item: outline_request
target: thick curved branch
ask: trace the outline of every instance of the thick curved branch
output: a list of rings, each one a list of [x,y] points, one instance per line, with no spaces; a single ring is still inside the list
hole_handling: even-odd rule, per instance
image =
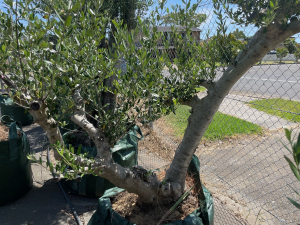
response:
[[[15,88],[17,88],[13,81],[10,80],[7,76],[3,75],[1,75],[0,78],[7,86],[9,88],[17,89]]]
[[[270,24],[267,29],[261,28],[251,40],[247,46],[247,48],[242,51],[236,59],[236,66],[228,66],[223,75],[210,89],[208,95],[199,101],[194,105],[192,113],[188,120],[188,125],[181,143],[176,151],[174,158],[166,175],[166,180],[172,182],[176,182],[182,185],[183,187],[187,169],[191,160],[192,156],[196,150],[199,143],[205,132],[212,120],[220,105],[233,86],[249,69],[263,58],[269,51],[277,46],[285,40],[300,31],[300,21],[293,20],[285,29],[280,24],[274,23]]]
[[[213,86],[214,82],[205,80],[200,80],[200,81],[199,85],[206,88],[208,90]]]

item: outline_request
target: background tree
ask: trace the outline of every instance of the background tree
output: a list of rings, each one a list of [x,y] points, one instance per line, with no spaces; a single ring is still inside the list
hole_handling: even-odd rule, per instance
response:
[[[216,58],[214,59],[224,65],[231,64],[236,58],[241,50],[245,48],[246,44],[247,43],[237,39],[237,38],[234,34],[230,33],[231,34],[227,34],[223,35],[221,34],[213,36],[209,41],[215,43],[215,48],[210,50],[215,51]]]
[[[289,38],[283,42],[284,47],[288,50],[289,54],[293,54],[296,50],[297,46],[297,44],[294,38]]]
[[[295,62],[298,63],[298,61],[300,58],[300,47],[297,43],[296,48],[296,49],[294,53],[293,53],[295,58]]]
[[[186,19],[185,18],[180,16],[183,12],[185,15],[185,10],[184,9],[180,9],[181,11],[177,13],[172,12],[166,15],[161,18],[161,24],[162,24],[166,26],[186,26],[185,21],[186,23]],[[191,19],[191,23],[192,27],[198,27],[202,24],[201,23],[205,22],[206,18],[207,18],[206,14],[197,13],[193,11],[192,11],[187,15],[185,16],[189,17]]]
[[[237,29],[234,31],[230,33],[234,35],[236,39],[244,40],[248,39],[246,35],[245,35],[243,31]]]
[[[162,15],[158,18],[160,18],[160,22],[162,25],[169,26],[177,26],[194,27],[198,27],[205,21],[207,17],[206,14],[197,13],[196,11],[201,1],[197,1],[197,3],[193,4],[190,8],[190,5],[186,4],[182,7],[182,6],[177,4],[175,5],[171,5],[172,11],[171,13],[168,8],[167,10],[167,14]],[[162,0],[164,1],[161,1],[161,6],[165,5],[166,0]]]
[[[58,127],[62,122],[62,117],[58,112],[58,106],[62,113],[83,129],[93,140],[97,149],[97,157],[92,160],[81,156],[76,156],[66,150],[60,154],[64,157],[55,170],[50,166],[55,176],[75,177],[80,173],[93,173],[107,179],[117,186],[138,195],[143,204],[167,204],[180,198],[184,191],[187,169],[200,141],[222,102],[233,86],[246,72],[269,52],[285,40],[300,31],[300,21],[293,15],[299,15],[300,2],[296,1],[279,1],[275,4],[271,1],[258,1],[248,4],[241,0],[237,1],[237,6],[234,10],[221,1],[214,1],[214,11],[219,21],[218,34],[226,34],[224,9],[231,18],[240,23],[253,23],[260,28],[250,41],[224,69],[216,81],[216,70],[219,65],[218,57],[213,50],[219,48],[216,40],[198,45],[187,31],[186,42],[179,37],[173,40],[193,51],[184,51],[171,63],[166,55],[158,55],[157,42],[162,34],[149,32],[155,28],[140,22],[134,30],[125,29],[120,20],[112,21],[105,15],[90,10],[88,3],[86,12],[82,9],[83,1],[71,2],[69,7],[62,12],[59,5],[53,4],[56,16],[51,16],[50,11],[40,11],[40,15],[36,14],[37,9],[31,7],[30,1],[18,1],[14,5],[12,0],[6,0],[6,4],[13,16],[1,12],[0,26],[3,30],[2,41],[7,49],[12,52],[9,75],[3,79],[8,87],[14,89],[12,96],[15,102],[28,110],[37,122],[45,131],[51,144],[55,144],[58,150],[63,149],[56,141],[63,143]],[[149,173],[143,168],[124,168],[114,162],[110,150],[116,142],[121,137],[138,122],[145,123],[173,111],[178,103],[188,105],[192,108],[183,139],[176,150],[175,155],[163,181],[159,181],[154,173]],[[107,21],[115,26],[113,50],[98,47],[105,35],[103,31],[107,26]],[[107,112],[105,106],[98,99],[104,91],[116,95],[113,111]],[[88,113],[85,109],[86,104],[94,108],[97,113],[93,118],[98,122],[96,127],[85,118]],[[43,40],[46,34],[54,34],[57,38],[56,49],[53,48],[53,43]],[[204,86],[208,91],[203,99],[196,94],[195,86]],[[119,63],[123,57],[126,61],[127,72],[121,74]],[[142,30],[144,36],[140,40],[140,47],[135,47],[134,40]],[[113,76],[117,77],[113,81],[113,88],[103,81]],[[74,169],[73,173],[64,170],[66,164],[71,164]],[[164,77],[162,71],[166,66],[172,76]],[[185,8],[197,8],[188,1]],[[20,23],[23,19],[28,21],[27,27]],[[181,9],[174,7],[175,15]],[[149,107],[153,108],[152,115],[149,115]],[[186,57],[186,53],[191,53],[193,57]],[[158,22],[153,18],[151,24]],[[153,52],[159,57],[153,58]],[[185,23],[192,25],[191,20]],[[34,81],[28,83],[29,78]],[[252,14],[256,12],[258,16]],[[61,18],[62,13],[65,17]]]
[[[282,63],[282,59],[285,57],[286,57],[289,52],[288,51],[285,47],[278,47],[280,48],[276,48],[276,54],[279,59],[280,59],[280,63]]]

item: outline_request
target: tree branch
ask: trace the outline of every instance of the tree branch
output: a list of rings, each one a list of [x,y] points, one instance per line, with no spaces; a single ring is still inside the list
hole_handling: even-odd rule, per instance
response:
[[[201,99],[199,98],[197,94],[195,95],[190,99],[188,100],[183,101],[185,100],[179,100],[179,102],[180,104],[189,106],[193,108]]]
[[[214,83],[215,82],[204,80],[200,80],[200,81],[199,85],[205,87],[208,91],[210,88],[211,87],[212,87]]]

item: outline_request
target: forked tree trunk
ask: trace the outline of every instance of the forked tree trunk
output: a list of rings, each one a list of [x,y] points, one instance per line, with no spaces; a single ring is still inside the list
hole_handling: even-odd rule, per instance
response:
[[[192,108],[192,112],[188,120],[188,124],[182,141],[178,147],[170,167],[166,174],[166,181],[180,184],[183,191],[188,166],[191,160],[192,156],[195,152],[198,145],[205,132],[212,120],[220,105],[233,86],[249,69],[263,58],[268,52],[288,38],[297,33],[300,32],[300,21],[296,21],[292,23],[284,30],[281,25],[276,23],[270,24],[267,28],[267,32],[264,32],[264,28],[261,28],[251,40],[243,51],[238,56],[234,64],[228,67],[221,78],[210,86],[208,89],[208,95],[202,99],[193,99],[190,104]]]

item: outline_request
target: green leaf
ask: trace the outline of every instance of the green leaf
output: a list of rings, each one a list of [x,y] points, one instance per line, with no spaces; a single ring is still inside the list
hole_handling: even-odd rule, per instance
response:
[[[61,21],[62,22],[64,23],[64,21],[60,16],[56,9],[54,9],[54,10],[58,17]]]
[[[24,54],[27,58],[28,56],[29,58],[30,54],[28,51],[24,50]]]
[[[79,145],[77,152],[77,155],[81,154],[81,151],[82,145]]]
[[[296,194],[300,196],[300,194],[292,187],[288,184],[287,184]]]
[[[66,35],[67,37],[70,36],[71,32],[72,34],[73,28],[74,27],[71,27]]]
[[[300,204],[293,200],[287,197],[287,198],[293,205],[299,209],[300,209]]]
[[[54,172],[53,168],[53,164],[51,163],[50,162],[49,167],[51,172],[53,173]]]
[[[274,4],[271,0],[270,2],[270,7],[273,8],[274,8]]]
[[[6,49],[6,47],[3,43],[2,48],[2,50],[5,51]]]
[[[72,19],[72,17],[73,16],[69,15],[66,20],[65,22],[65,26],[69,27],[71,23]]]
[[[75,5],[72,7],[71,12],[76,10],[81,6],[81,2],[79,1],[77,1]]]
[[[186,6],[186,8],[190,8],[190,3],[192,2],[189,1]]]
[[[292,130],[287,130],[289,129],[285,128],[285,134],[287,139],[291,142],[291,136]]]
[[[290,167],[294,174],[296,178],[300,181],[300,175],[297,168],[288,157],[284,156],[284,157],[287,161],[289,163]]]
[[[279,139],[278,139],[287,150],[291,153],[293,152],[287,147],[288,146],[283,143],[285,142],[283,142]]]
[[[116,28],[118,28],[118,23],[114,20],[112,20],[112,21]]]
[[[80,46],[80,42],[78,40],[76,36],[75,39],[75,40],[78,46]]]
[[[62,67],[58,66],[56,67],[62,72],[67,72],[67,70],[64,70]]]
[[[94,11],[91,9],[89,9],[90,12],[94,15],[95,15]]]
[[[69,0],[68,9],[69,11],[72,7],[72,0]]]

